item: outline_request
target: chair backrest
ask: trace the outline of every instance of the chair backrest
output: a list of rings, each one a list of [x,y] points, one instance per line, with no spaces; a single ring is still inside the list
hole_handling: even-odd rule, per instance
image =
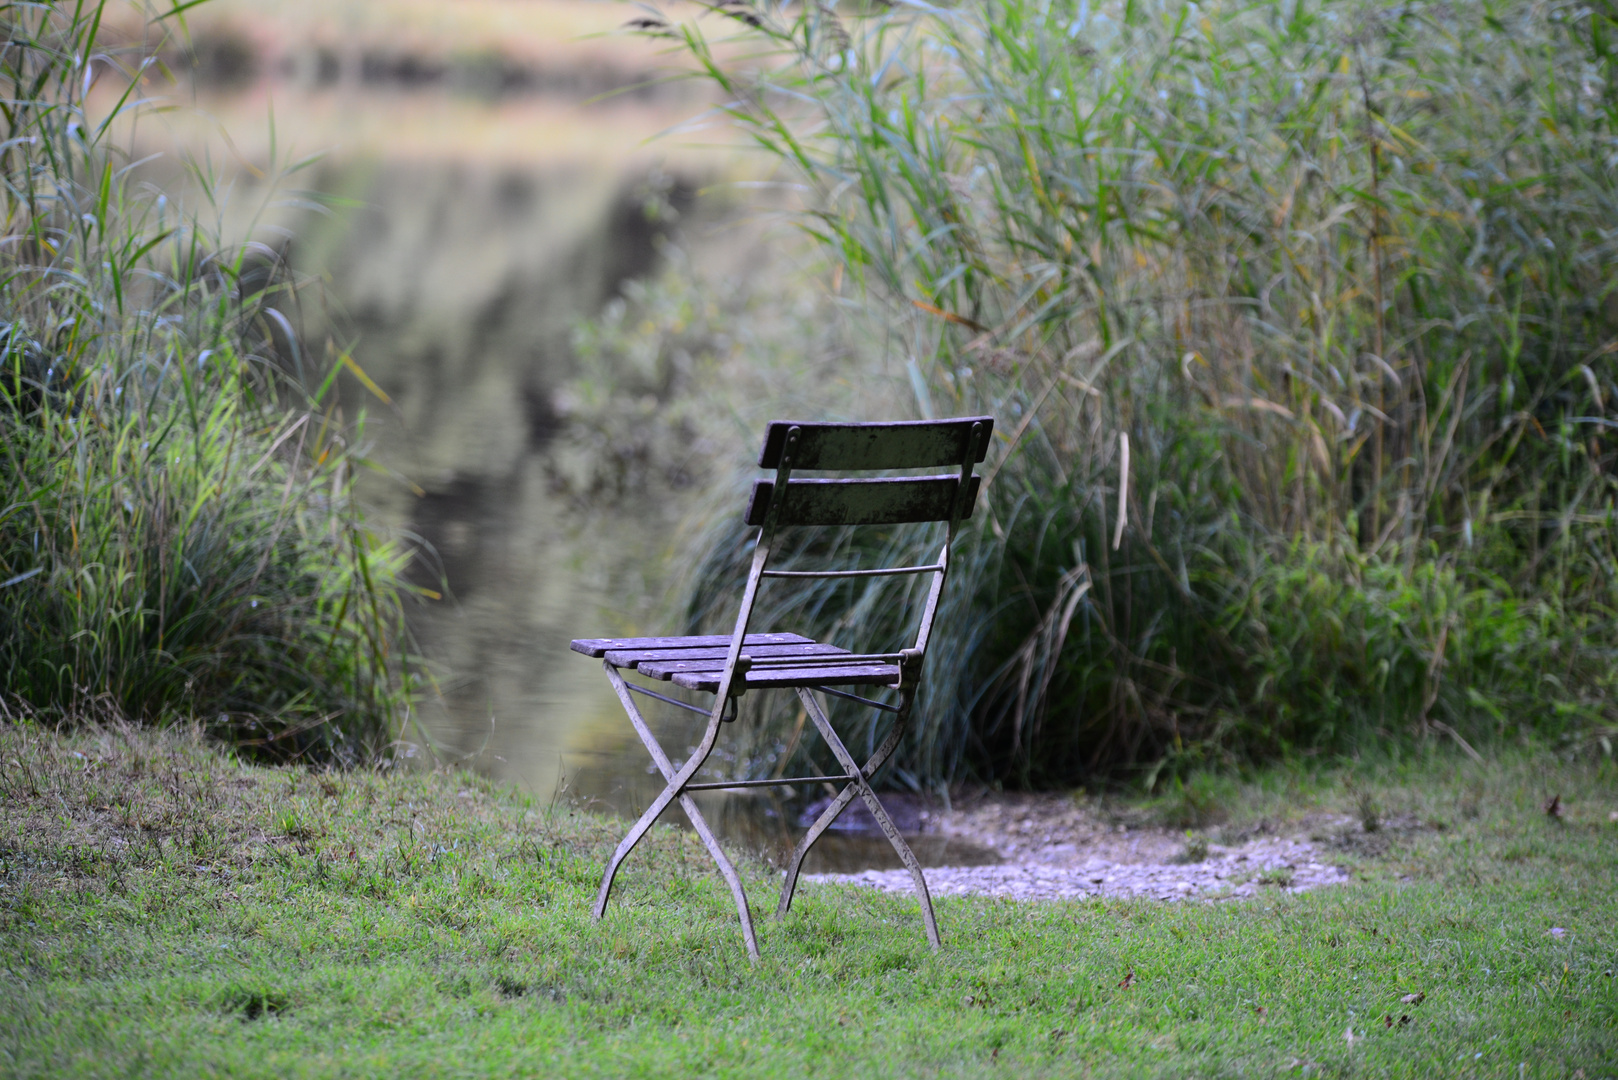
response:
[[[974,449],[973,464],[984,461],[994,418],[981,416],[929,421],[865,423],[802,423],[790,421],[771,421],[759,460],[760,468],[777,469],[789,430],[796,427],[799,433],[792,459],[794,469],[855,471],[958,466],[965,462],[974,425],[982,424],[982,437]]]
[[[747,525],[766,525],[773,509],[775,526],[895,524],[934,521],[957,521],[970,517],[981,481],[970,469],[985,458],[994,418],[981,416],[934,421],[846,424],[775,421],[768,426],[759,466],[778,470],[776,480],[756,480],[746,514]],[[949,475],[830,479],[790,478],[798,470],[857,472],[887,471],[954,466],[957,471]],[[777,485],[784,480],[786,489],[778,494]]]
[[[775,479],[756,481],[745,520],[761,529],[718,686],[712,719],[718,720],[732,691],[759,588],[765,578],[844,578],[877,575],[932,573],[933,579],[921,616],[914,647],[892,654],[839,654],[840,662],[890,664],[900,686],[911,686],[918,675],[948,569],[950,547],[958,522],[970,516],[981,482],[971,471],[985,456],[993,425],[992,417],[982,416],[935,421],[847,424],[776,421],[768,426],[760,466],[775,469]],[[778,571],[767,569],[779,527],[891,524],[948,521],[948,536],[936,561],[923,565],[857,570]],[[792,478],[794,470],[857,472],[888,471],[955,467],[949,475],[829,479]],[[739,670],[751,669],[752,657]]]

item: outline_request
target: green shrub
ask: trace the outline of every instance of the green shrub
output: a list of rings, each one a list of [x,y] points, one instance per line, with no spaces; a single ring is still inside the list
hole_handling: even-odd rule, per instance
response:
[[[999,440],[955,588],[968,595],[937,651],[928,727],[904,749],[900,766],[919,782],[941,783],[968,771],[1032,783],[1069,782],[1091,770],[1140,769],[1158,779],[1201,764],[1291,752],[1347,752],[1390,736],[1440,734],[1466,742],[1531,731],[1586,744],[1614,726],[1614,419],[1618,330],[1618,12],[1607,5],[1526,2],[1384,5],[1338,0],[1247,6],[1179,0],[996,0],[949,10],[905,6],[846,21],[825,6],[715,8],[747,50],[710,44],[706,21],[667,27],[729,96],[728,114],[813,194],[802,220],[892,329],[884,364],[908,371],[917,415],[993,412]],[[808,629],[882,637],[897,585],[881,582],[813,605]],[[882,539],[922,550],[934,540],[917,531]],[[851,555],[831,540],[813,551]]]
[[[97,41],[103,6],[18,5],[0,8],[6,32],[0,75],[7,101],[0,171],[4,178],[0,294],[0,692],[35,709],[71,712],[101,701],[129,717],[157,720],[179,713],[197,715],[224,737],[278,756],[313,752],[352,762],[375,753],[396,734],[409,706],[412,670],[403,652],[399,578],[405,553],[368,530],[350,496],[358,435],[323,398],[332,380],[307,396],[291,369],[307,362],[276,305],[288,303],[291,285],[262,244],[223,245],[170,197],[143,186],[118,140],[157,74],[156,49],[108,50]]]

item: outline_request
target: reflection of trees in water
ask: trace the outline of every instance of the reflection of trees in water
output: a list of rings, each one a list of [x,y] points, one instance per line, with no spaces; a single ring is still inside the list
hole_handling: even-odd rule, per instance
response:
[[[383,407],[355,383],[343,386],[344,403],[367,408],[375,460],[395,477],[367,479],[365,495],[383,519],[425,543],[413,572],[416,582],[445,593],[444,602],[423,604],[412,619],[424,650],[443,672],[444,708],[432,724],[436,736],[457,753],[476,749],[496,724],[486,766],[523,773],[523,756],[559,749],[569,679],[595,674],[561,668],[567,639],[588,629],[600,599],[636,590],[637,564],[626,577],[615,564],[639,561],[638,523],[621,521],[583,550],[574,544],[547,482],[542,453],[557,424],[550,405],[554,384],[570,371],[569,337],[576,320],[599,309],[627,280],[653,269],[660,224],[645,215],[637,182],[583,171],[548,174],[447,163],[419,167],[369,161],[325,169],[315,186],[358,205],[306,219],[296,233],[294,260],[328,281],[323,307],[304,312],[313,340],[352,341],[355,360],[392,399]],[[690,202],[683,183],[670,196],[677,205]],[[547,778],[555,761],[540,763]]]
[[[327,307],[307,313],[316,334],[355,340],[355,359],[394,401],[384,408],[355,385],[345,386],[344,401],[368,408],[377,461],[421,489],[414,495],[401,482],[373,478],[365,493],[389,521],[421,538],[425,554],[413,570],[416,583],[446,591],[445,601],[421,607],[412,621],[426,651],[443,673],[443,707],[427,719],[435,737],[457,754],[489,746],[474,766],[515,776],[544,794],[565,751],[570,795],[622,813],[642,808],[658,788],[596,666],[566,651],[570,637],[627,632],[621,619],[658,590],[642,580],[668,544],[659,507],[629,498],[611,511],[584,510],[586,534],[573,498],[555,495],[545,452],[558,423],[550,407],[557,382],[572,373],[572,328],[656,264],[660,223],[647,219],[645,184],[581,172],[544,174],[449,165],[410,169],[373,163],[327,169],[318,186],[364,205],[304,223],[293,258],[330,282]],[[817,790],[780,798],[712,796],[713,818],[732,846],[779,860],[803,833],[797,819]],[[835,872],[898,864],[885,838],[860,832],[861,807],[816,847],[809,870]],[[992,856],[947,838],[923,835],[912,846],[926,863],[976,864]],[[658,193],[678,210],[690,211],[690,186],[677,182]],[[598,723],[605,736],[596,754],[579,749],[575,734]]]
[[[314,93],[331,91],[450,95],[489,103],[528,97],[549,97],[584,103],[609,94],[618,102],[691,97],[691,85],[663,78],[660,71],[647,66],[648,56],[638,48],[551,50],[543,57],[519,45],[451,41],[439,33],[428,37],[395,31],[380,36],[350,31],[341,38],[306,38],[272,15],[244,20],[217,16],[219,9],[206,10],[188,38],[167,48],[163,58],[170,69],[185,74],[200,92],[236,95],[256,88]],[[536,24],[528,32],[544,34]]]

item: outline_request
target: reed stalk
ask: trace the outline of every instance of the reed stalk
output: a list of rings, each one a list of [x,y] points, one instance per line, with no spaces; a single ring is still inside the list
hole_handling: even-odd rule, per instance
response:
[[[968,773],[1027,783],[1070,783],[1092,772],[1125,770],[1151,784],[1190,768],[1275,755],[1348,752],[1389,739],[1444,737],[1470,745],[1530,735],[1570,747],[1611,745],[1617,567],[1612,403],[1618,395],[1618,8],[1537,0],[1390,5],[1362,0],[1298,0],[1260,5],[1180,0],[991,0],[947,10],[917,4],[852,15],[825,5],[726,4],[662,27],[727,96],[722,111],[812,195],[799,221],[893,331],[887,365],[909,366],[918,416],[993,412],[999,421],[989,484],[955,586],[961,608],[943,620],[927,723],[901,759],[916,783],[942,784]],[[879,581],[866,592],[816,596],[799,613],[810,629],[881,638],[893,599]],[[720,592],[716,577],[698,590],[694,622]],[[896,533],[880,542],[925,549],[931,537]],[[1131,450],[1128,491],[1119,490],[1122,445]],[[845,558],[840,539],[804,553]]]
[[[367,527],[351,493],[364,423],[348,424],[329,394],[339,357],[322,384],[302,381],[316,369],[282,311],[294,305],[296,285],[272,249],[257,242],[227,243],[179,199],[149,187],[123,141],[165,78],[159,58],[181,24],[185,3],[154,10],[144,39],[114,46],[103,40],[104,3],[0,5],[4,140],[0,140],[0,476],[0,693],[36,711],[73,715],[93,706],[145,721],[191,715],[247,751],[353,762],[373,757],[395,736],[409,711],[415,668],[405,648],[399,575],[408,554]],[[192,163],[201,204],[226,197],[219,178]]]

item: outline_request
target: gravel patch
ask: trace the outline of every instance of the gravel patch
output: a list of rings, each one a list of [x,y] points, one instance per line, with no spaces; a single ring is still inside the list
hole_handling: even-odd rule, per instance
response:
[[[989,866],[927,868],[924,872],[932,895],[981,895],[1026,900],[1071,899],[1085,897],[1148,897],[1161,900],[1204,899],[1249,896],[1267,887],[1296,893],[1350,880],[1342,869],[1320,861],[1314,846],[1306,841],[1278,839],[1251,844],[1236,852],[1213,855],[1197,864],[1151,863],[1121,863],[1093,857],[1077,867],[1033,861]],[[909,873],[902,870],[870,870],[857,874],[806,875],[806,880],[862,885],[893,892],[910,892],[913,888]]]
[[[966,839],[992,849],[1004,860],[998,865],[928,867],[924,872],[933,896],[978,895],[1024,900],[1049,900],[1091,897],[1143,897],[1167,901],[1246,897],[1267,889],[1296,893],[1350,881],[1349,873],[1328,861],[1324,852],[1307,838],[1268,835],[1261,829],[1224,845],[1187,837],[1186,832],[1108,823],[1089,808],[1059,796],[985,796],[972,805],[921,813],[921,831]],[[865,886],[891,892],[910,892],[913,887],[907,870],[871,870],[855,873],[805,875],[805,880]]]

